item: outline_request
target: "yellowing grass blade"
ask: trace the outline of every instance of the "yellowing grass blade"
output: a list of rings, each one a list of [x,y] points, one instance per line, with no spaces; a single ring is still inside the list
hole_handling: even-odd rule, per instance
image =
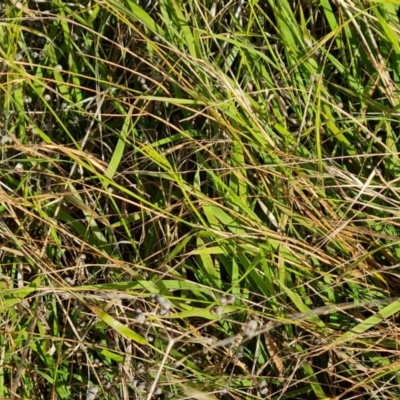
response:
[[[114,329],[123,336],[136,342],[145,346],[148,342],[146,339],[129,328],[119,322],[103,311],[97,307],[90,305],[86,304],[87,307],[98,317],[109,326]]]

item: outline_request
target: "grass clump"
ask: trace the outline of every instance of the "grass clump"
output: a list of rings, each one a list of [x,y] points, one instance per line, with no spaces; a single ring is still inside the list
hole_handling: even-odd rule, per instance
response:
[[[8,0],[0,10],[1,111],[0,228],[1,239],[0,288],[1,309],[0,397],[16,399],[208,399],[399,399],[398,335],[400,242],[398,238],[399,183],[398,131],[399,37],[398,4],[360,1],[262,2],[109,0],[89,2],[20,2]]]

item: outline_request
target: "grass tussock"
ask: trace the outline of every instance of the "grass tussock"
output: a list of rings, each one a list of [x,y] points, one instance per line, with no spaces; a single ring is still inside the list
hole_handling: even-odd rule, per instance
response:
[[[399,6],[396,2],[332,0],[307,1],[115,0],[51,2],[5,0],[0,8],[0,315],[0,398],[21,399],[353,399],[400,399],[398,320],[400,310],[399,129],[400,39]]]

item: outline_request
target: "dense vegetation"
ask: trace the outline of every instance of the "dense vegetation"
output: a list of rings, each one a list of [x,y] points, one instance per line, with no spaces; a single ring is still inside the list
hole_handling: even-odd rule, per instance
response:
[[[399,127],[400,43],[399,2],[378,0],[259,0],[157,0],[26,1],[8,0],[0,8],[0,147],[1,153],[0,176],[0,398],[23,399],[261,399],[400,399],[399,329],[396,325],[400,308],[400,190]]]

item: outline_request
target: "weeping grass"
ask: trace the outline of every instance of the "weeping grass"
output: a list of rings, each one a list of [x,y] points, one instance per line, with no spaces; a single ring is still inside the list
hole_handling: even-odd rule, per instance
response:
[[[0,397],[15,399],[321,399],[400,399],[398,315],[400,311],[399,160],[398,150],[400,31],[398,2],[330,0],[308,2],[264,1],[130,0],[23,2],[8,0],[0,10],[1,123],[0,142],[0,256]]]

